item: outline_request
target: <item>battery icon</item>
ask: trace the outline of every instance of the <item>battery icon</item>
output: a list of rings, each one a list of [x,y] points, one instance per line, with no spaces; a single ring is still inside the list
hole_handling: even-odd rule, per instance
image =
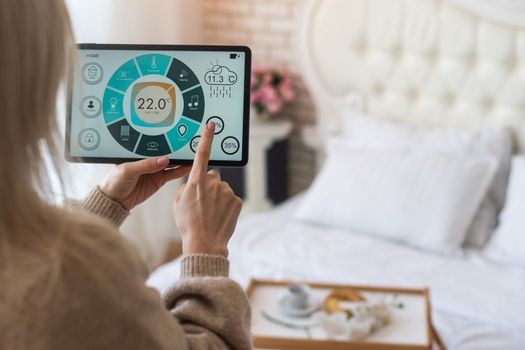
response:
[[[230,53],[230,59],[238,59],[236,58],[240,57],[240,55],[236,53]]]

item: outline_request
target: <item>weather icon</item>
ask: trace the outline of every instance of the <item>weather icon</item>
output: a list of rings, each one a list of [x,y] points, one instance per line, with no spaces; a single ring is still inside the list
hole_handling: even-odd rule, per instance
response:
[[[237,82],[237,74],[225,66],[221,66],[218,62],[212,63],[212,68],[205,74],[204,79],[209,86],[210,84],[210,97],[227,97],[231,98],[231,86]]]

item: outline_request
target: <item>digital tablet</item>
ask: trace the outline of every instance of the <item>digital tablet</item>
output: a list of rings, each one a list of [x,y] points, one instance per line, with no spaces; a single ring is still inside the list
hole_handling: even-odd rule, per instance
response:
[[[244,166],[248,159],[249,110],[250,97],[251,51],[247,46],[190,46],[142,45],[78,44],[78,61],[72,73],[69,86],[68,109],[66,128],[66,158],[71,162],[119,163],[151,157],[168,155],[171,164],[188,164],[193,162],[202,131],[208,121],[214,121],[216,128],[209,164],[219,166]]]

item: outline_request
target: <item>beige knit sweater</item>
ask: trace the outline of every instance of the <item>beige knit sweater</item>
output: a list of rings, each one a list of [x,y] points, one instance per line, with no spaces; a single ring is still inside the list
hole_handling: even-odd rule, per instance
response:
[[[131,246],[119,234],[116,228],[124,221],[129,212],[95,188],[83,202],[84,208],[108,221],[94,219],[92,214],[70,213],[71,219],[66,223],[57,255],[52,259],[25,253],[23,248],[12,248],[11,257],[17,263],[0,275],[0,286],[6,299],[11,301],[8,306],[0,304],[0,350],[23,350],[142,349],[251,349],[249,304],[243,290],[228,277],[229,263],[226,258],[206,255],[194,255],[183,258],[181,265],[181,277],[173,276],[173,285],[162,298],[155,290],[147,288],[144,283],[147,276],[145,265]]]

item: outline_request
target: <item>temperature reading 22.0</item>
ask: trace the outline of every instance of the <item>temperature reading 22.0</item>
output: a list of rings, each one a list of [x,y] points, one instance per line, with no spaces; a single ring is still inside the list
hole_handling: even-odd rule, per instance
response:
[[[169,105],[167,104],[171,104],[171,100],[168,98],[169,99],[164,98],[160,98],[156,101],[152,98],[138,98],[137,101],[137,109],[142,110],[146,109],[149,110],[153,110],[157,109],[164,110]]]
[[[134,125],[148,127],[164,127],[172,125],[175,119],[176,94],[173,85],[161,82],[145,82],[136,84],[133,88],[131,97],[132,105],[132,115],[131,120]]]

